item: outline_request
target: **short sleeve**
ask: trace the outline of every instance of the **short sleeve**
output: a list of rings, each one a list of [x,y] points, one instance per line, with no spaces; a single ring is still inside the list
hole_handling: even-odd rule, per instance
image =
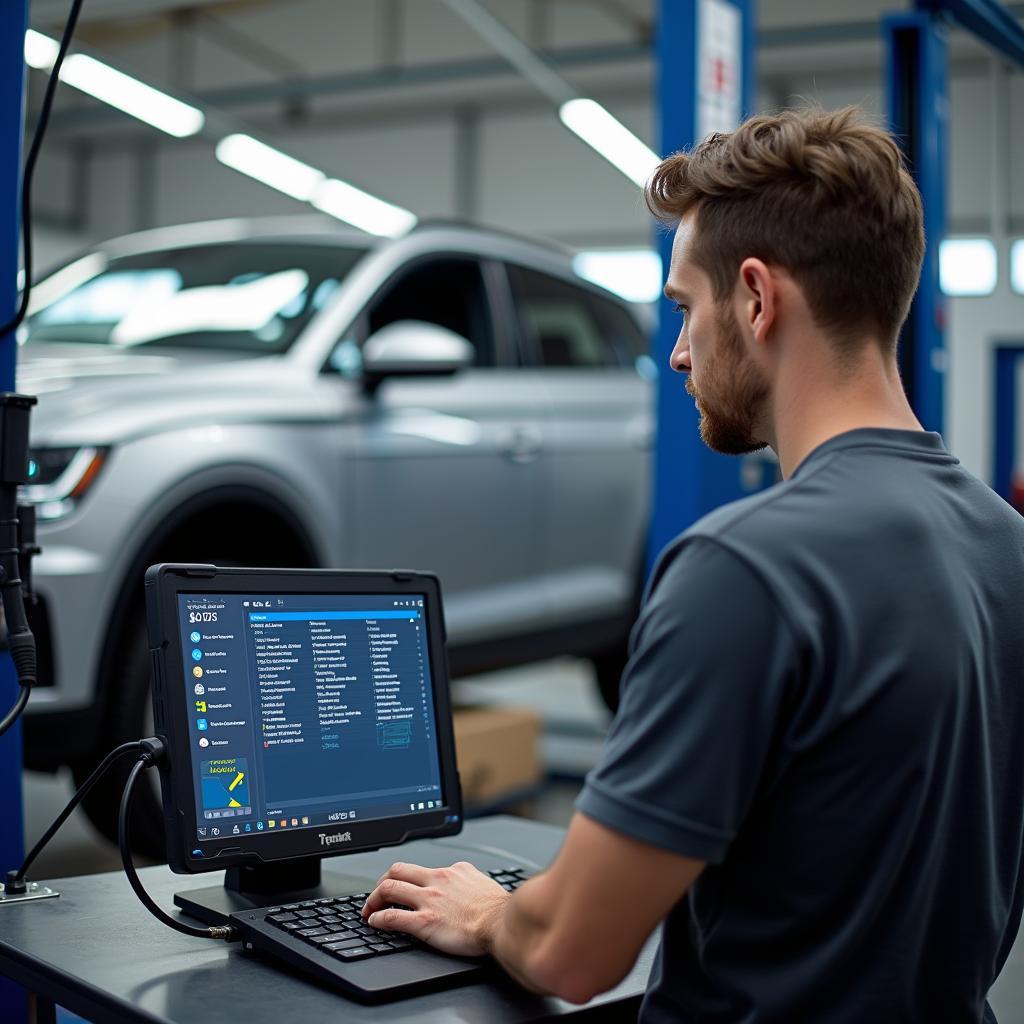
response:
[[[715,540],[699,537],[683,538],[659,565],[633,635],[632,653],[622,681],[621,703],[600,761],[588,776],[575,806],[590,818],[639,840],[710,863],[720,862],[751,808],[781,722],[799,661],[792,632],[767,586],[748,564]]]

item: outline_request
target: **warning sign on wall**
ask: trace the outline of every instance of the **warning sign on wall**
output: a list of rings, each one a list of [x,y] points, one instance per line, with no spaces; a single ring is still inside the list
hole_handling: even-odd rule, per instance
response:
[[[741,15],[738,7],[726,0],[700,0],[698,8],[698,74],[697,139],[702,139],[712,132],[728,132],[736,128],[741,117],[742,71],[741,56],[742,36]]]

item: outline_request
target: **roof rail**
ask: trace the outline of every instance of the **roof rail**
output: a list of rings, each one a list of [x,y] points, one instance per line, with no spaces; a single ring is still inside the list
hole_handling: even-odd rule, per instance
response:
[[[409,233],[413,234],[425,229],[438,228],[455,228],[499,236],[528,244],[538,248],[546,249],[561,256],[571,258],[574,254],[574,250],[566,245],[551,239],[541,238],[503,228],[496,227],[462,218],[455,217],[433,216],[418,220]]]

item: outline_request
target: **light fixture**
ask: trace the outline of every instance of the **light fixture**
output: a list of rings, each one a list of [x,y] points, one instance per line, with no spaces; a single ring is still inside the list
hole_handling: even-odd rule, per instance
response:
[[[1010,264],[1011,268],[1010,274],[1011,286],[1014,291],[1019,294],[1024,294],[1024,239],[1017,239],[1011,246]]]
[[[986,238],[958,238],[942,240],[939,251],[939,269],[940,287],[943,293],[952,297],[974,297],[990,295],[995,291],[998,278],[998,265],[996,249],[992,241]]]
[[[662,291],[662,264],[660,254],[651,249],[628,249],[624,250],[603,250],[583,251],[576,254],[573,261],[575,271],[582,277],[611,291],[632,302],[647,303],[658,299]]]
[[[61,68],[60,77],[61,81],[166,133],[179,138],[196,135],[205,125],[205,116],[202,111],[85,54],[77,53],[67,56]],[[43,71],[53,67],[59,50],[59,43],[42,34],[29,29],[25,39],[25,61],[32,67]]]
[[[327,178],[324,173],[246,134],[236,133],[223,138],[216,146],[216,156],[221,163],[297,200],[309,202],[322,211],[372,234],[397,237],[413,227],[418,219],[411,211],[382,200],[343,181]],[[193,136],[204,128],[207,118],[202,111],[152,87],[85,54],[75,53],[66,57],[60,72],[61,81],[176,137]],[[58,41],[34,30],[27,30],[24,51],[26,65],[39,70],[52,70],[59,52]]]
[[[644,185],[661,159],[650,148],[596,101],[586,98],[574,98],[563,103],[559,109],[559,116],[564,125],[640,187]]]
[[[417,220],[416,216],[410,211],[382,200],[340,180],[330,179],[322,184],[311,201],[316,208],[372,234],[394,237],[404,234],[414,226]]]
[[[270,187],[301,201],[311,201],[325,180],[324,173],[245,134],[232,134],[221,140],[215,150],[217,159],[226,165]]]
[[[29,28],[26,32],[24,50],[26,64],[37,70],[49,70],[55,64],[59,51],[59,45],[57,41]]]

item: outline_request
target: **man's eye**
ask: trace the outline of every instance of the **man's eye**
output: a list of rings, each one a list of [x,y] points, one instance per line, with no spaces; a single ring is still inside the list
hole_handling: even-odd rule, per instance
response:
[[[685,319],[688,314],[688,307],[677,303],[673,307],[673,312],[674,312],[680,315]]]

